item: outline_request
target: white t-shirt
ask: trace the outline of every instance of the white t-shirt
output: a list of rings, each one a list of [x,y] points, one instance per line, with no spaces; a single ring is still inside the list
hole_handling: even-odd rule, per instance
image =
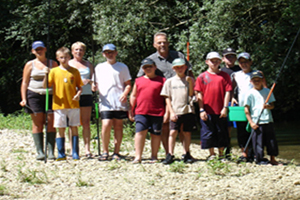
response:
[[[128,111],[128,102],[121,103],[119,99],[124,90],[125,86],[125,82],[131,79],[130,73],[128,68],[125,64],[118,62],[112,65],[106,62],[100,63],[95,67],[96,82],[98,86],[100,105],[100,111]],[[92,79],[94,80],[94,76]]]

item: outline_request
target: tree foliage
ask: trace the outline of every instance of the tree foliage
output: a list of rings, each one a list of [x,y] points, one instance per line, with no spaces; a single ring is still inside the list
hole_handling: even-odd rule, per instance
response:
[[[186,42],[190,40],[190,58],[193,65],[194,74],[197,75],[206,69],[204,61],[205,55],[210,51],[220,51],[227,47],[237,48],[238,52],[247,51],[253,56],[254,63],[253,67],[264,72],[270,86],[277,76],[279,69],[300,25],[298,14],[300,6],[300,0],[224,0],[220,1],[210,0],[197,1],[193,0],[146,0],[142,1],[122,0],[104,0],[100,1],[86,0],[51,0],[51,9],[48,10],[48,1],[26,0],[19,1],[13,0],[8,0],[1,4],[1,22],[0,35],[2,43],[0,50],[1,87],[0,94],[6,98],[1,98],[1,112],[8,113],[21,108],[17,105],[20,99],[19,90],[23,67],[26,61],[33,57],[29,54],[33,40],[42,40],[47,43],[48,29],[48,11],[50,15],[50,25],[49,29],[50,37],[48,53],[49,58],[55,58],[55,50],[62,46],[69,46],[76,41],[82,41],[88,45],[86,58],[93,62],[92,56],[95,52],[95,63],[103,61],[101,47],[107,43],[114,43],[118,49],[118,59],[129,66],[132,77],[135,78],[141,60],[155,51],[153,47],[153,34],[158,31],[164,31],[168,33],[172,48],[186,53]],[[274,92],[277,99],[277,110],[278,116],[285,117],[291,116],[299,111],[300,92],[298,88],[300,76],[296,71],[299,63],[299,39],[298,39],[284,68]]]

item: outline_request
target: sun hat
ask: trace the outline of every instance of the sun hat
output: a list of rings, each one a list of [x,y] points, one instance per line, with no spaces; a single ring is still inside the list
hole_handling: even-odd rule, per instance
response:
[[[36,48],[41,47],[45,48],[45,46],[43,42],[41,41],[36,41],[32,43],[32,49],[38,49]]]
[[[232,48],[227,48],[223,50],[222,55],[224,56],[229,54],[233,54],[236,55],[236,50]]]
[[[186,64],[184,59],[180,58],[177,58],[173,60],[172,64],[172,68],[174,68],[176,66],[181,66]]]
[[[244,58],[248,60],[251,60],[251,58],[250,54],[246,52],[243,52],[239,54],[237,58],[239,61],[240,58]]]
[[[109,50],[111,51],[115,51],[116,50],[116,46],[113,44],[107,44],[103,46],[102,52]]]
[[[153,65],[154,64],[155,66],[155,62],[151,59],[149,58],[145,58],[141,63],[141,66],[142,68],[147,65]]]
[[[207,54],[206,59],[209,60],[214,58],[218,58],[218,59],[222,60],[222,59],[218,52],[211,52]]]

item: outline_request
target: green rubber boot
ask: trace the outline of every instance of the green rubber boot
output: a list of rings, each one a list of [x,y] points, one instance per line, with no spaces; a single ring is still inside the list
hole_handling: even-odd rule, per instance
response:
[[[47,135],[48,152],[48,159],[53,160],[57,159],[56,158],[54,154],[55,145],[56,133],[57,132],[48,132]]]
[[[34,141],[36,148],[37,153],[38,155],[36,157],[37,160],[44,160],[45,157],[43,149],[43,133],[41,132],[39,133],[32,134],[33,136]]]

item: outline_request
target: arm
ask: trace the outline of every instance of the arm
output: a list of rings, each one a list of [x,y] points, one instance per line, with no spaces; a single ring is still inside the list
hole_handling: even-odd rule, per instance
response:
[[[24,67],[23,72],[23,74],[21,86],[20,91],[21,89],[21,100],[20,104],[23,108],[27,103],[26,94],[27,90],[30,80],[30,76],[32,68],[32,66],[31,62],[27,62]]]
[[[77,86],[78,89],[77,92],[73,98],[74,101],[79,101],[80,100],[80,96],[82,92],[82,87],[81,86]]]
[[[200,118],[204,121],[206,121],[208,117],[207,118],[207,114],[205,110],[204,111],[203,96],[202,92],[198,92],[198,91],[196,92],[199,105],[200,113]]]
[[[251,117],[250,111],[250,107],[247,105],[245,105],[245,111],[246,117],[252,129],[256,130],[259,126],[254,122],[253,121]]]
[[[135,116],[134,112],[136,104],[136,95],[137,91],[136,87],[136,83],[135,82],[132,90],[132,91],[130,95],[130,103],[131,109],[129,111],[129,119],[132,121],[134,121],[134,114]]]
[[[234,98],[233,93],[234,90],[237,86],[237,84],[233,75],[232,79],[233,77],[232,82],[232,95],[230,96],[231,100],[231,106],[235,105],[233,104],[238,104],[238,101]]]
[[[170,114],[170,120],[174,122],[176,122],[178,118],[178,117],[172,108],[171,101],[170,97],[165,97],[167,108]]]
[[[130,80],[127,81],[123,84],[125,84],[125,88],[123,93],[122,94],[119,99],[121,102],[126,102],[127,100],[127,96],[129,93],[131,89],[131,84]]]
[[[221,111],[220,118],[225,117],[227,117],[228,108],[228,104],[230,99],[231,91],[226,91],[224,99],[224,105],[222,110]]]
[[[186,76],[186,81],[188,82],[189,86],[188,87],[189,89],[188,94],[189,96],[193,96],[194,94],[194,89],[193,91],[194,86],[193,82],[194,82],[192,77],[188,76]]]

